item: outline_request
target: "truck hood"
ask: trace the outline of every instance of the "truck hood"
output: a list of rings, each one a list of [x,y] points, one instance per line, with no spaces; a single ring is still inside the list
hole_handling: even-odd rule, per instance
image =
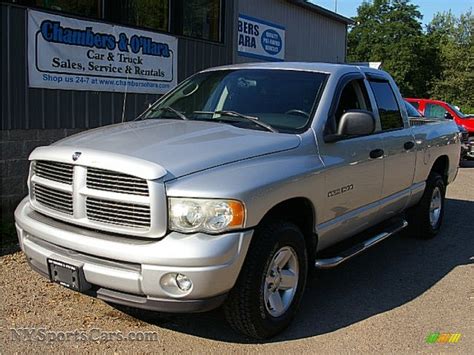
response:
[[[228,124],[196,121],[161,120],[155,119],[113,125],[87,131],[64,139],[55,143],[51,149],[56,147],[63,151],[82,151],[84,155],[97,153],[94,158],[94,165],[110,166],[111,162],[118,157],[131,157],[134,162],[145,161],[161,167],[166,171],[166,180],[175,178],[199,171],[253,157],[291,149],[298,147],[301,141],[299,136],[290,134],[284,134],[255,130],[238,128]],[[110,152],[110,162],[100,161],[108,159]]]

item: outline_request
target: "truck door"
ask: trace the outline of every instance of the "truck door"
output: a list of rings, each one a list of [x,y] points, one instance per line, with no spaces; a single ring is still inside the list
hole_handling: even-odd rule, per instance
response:
[[[415,169],[416,157],[416,146],[415,141],[405,110],[401,111],[401,97],[398,101],[395,89],[387,79],[379,78],[369,77],[369,83],[373,93],[381,126],[381,132],[378,134],[381,138],[383,142],[384,160],[384,172],[383,185],[381,197],[382,200],[381,213],[395,214],[401,211],[405,206],[408,201],[410,194],[410,188],[413,182]]]
[[[382,157],[379,153],[384,147],[380,135],[375,134],[344,139],[336,142],[326,142],[322,139],[318,139],[320,155],[326,167],[325,172],[325,200],[322,210],[324,215],[319,218],[321,223],[318,227],[318,232],[320,239],[320,247],[342,240],[347,236],[352,235],[375,224],[375,218],[378,207],[377,202],[380,198],[382,183],[384,164]],[[343,77],[337,88],[326,125],[326,134],[337,131],[337,127],[340,119],[346,110],[357,109],[372,111],[372,109],[364,79],[362,75],[351,74],[350,77]]]

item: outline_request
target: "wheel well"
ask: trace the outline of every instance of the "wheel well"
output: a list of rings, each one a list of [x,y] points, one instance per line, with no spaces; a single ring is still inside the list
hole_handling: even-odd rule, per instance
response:
[[[306,198],[300,197],[298,198],[294,198],[281,202],[273,207],[266,213],[261,222],[267,221],[271,219],[286,220],[293,223],[299,227],[304,235],[308,253],[308,260],[312,261],[315,257],[317,242],[317,237],[313,232],[315,221],[315,212],[312,203]]]
[[[435,172],[441,175],[442,176],[445,183],[446,185],[448,182],[449,160],[449,158],[445,155],[438,158],[437,159],[433,165],[431,172]]]

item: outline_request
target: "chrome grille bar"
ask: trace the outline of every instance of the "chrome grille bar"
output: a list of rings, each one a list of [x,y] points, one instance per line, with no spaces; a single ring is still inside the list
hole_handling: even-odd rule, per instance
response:
[[[33,195],[36,201],[46,207],[62,213],[65,213],[71,215],[73,214],[72,198],[72,194],[70,193],[58,190],[48,187],[37,184],[33,184]]]
[[[47,161],[36,161],[33,167],[33,170],[36,175],[43,178],[67,184],[71,185],[73,178],[73,166],[69,164]]]
[[[146,228],[150,228],[150,213],[149,206],[140,205],[122,202],[116,202],[95,198],[87,197],[86,202],[86,212],[89,219],[101,222],[137,228],[137,227]]]
[[[126,212],[130,212],[137,215],[141,215],[149,218],[149,207],[147,206],[133,205],[136,206],[140,206],[133,208],[129,208],[122,203],[111,203],[104,201],[106,200],[101,200],[101,203],[99,204],[95,201],[89,198],[89,202],[91,206],[99,207],[105,211],[106,214],[109,210],[112,213],[118,213],[117,210],[120,209],[120,211]]]
[[[136,195],[148,196],[149,194],[147,182],[146,180],[129,175],[95,168],[88,168],[87,175],[87,181],[86,183],[88,188],[106,191]]]

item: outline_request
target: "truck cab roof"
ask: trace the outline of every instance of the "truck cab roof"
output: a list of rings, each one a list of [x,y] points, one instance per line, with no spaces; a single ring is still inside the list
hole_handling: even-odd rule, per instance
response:
[[[203,72],[222,70],[256,69],[270,69],[285,70],[308,71],[319,72],[329,74],[335,74],[342,75],[351,72],[371,73],[389,78],[389,76],[385,71],[360,65],[332,63],[312,62],[267,62],[255,63],[236,64],[216,67],[203,70]]]

